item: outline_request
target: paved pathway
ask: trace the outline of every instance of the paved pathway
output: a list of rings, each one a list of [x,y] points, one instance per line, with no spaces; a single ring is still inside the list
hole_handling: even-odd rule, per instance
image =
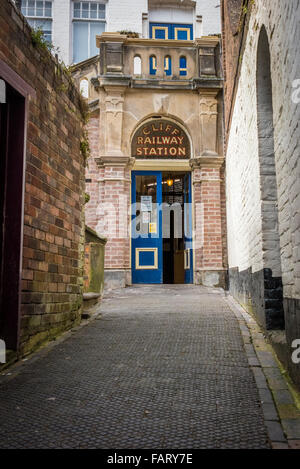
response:
[[[64,340],[38,354],[21,365],[10,369],[12,376],[2,378],[0,385],[0,447],[9,448],[187,448],[268,448],[269,443],[257,386],[247,358],[238,320],[228,305],[222,293],[196,286],[142,286],[116,291],[104,300],[101,306],[102,316],[71,334]]]

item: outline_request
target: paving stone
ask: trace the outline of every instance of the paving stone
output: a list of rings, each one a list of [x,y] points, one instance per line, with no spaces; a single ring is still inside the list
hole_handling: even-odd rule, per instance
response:
[[[260,367],[260,363],[256,357],[254,356],[250,356],[252,357],[248,357],[248,360],[249,366],[253,367],[255,366]]]
[[[282,422],[283,427],[288,439],[291,440],[295,440],[300,439],[300,419],[283,419]]]
[[[261,368],[257,367],[252,367],[252,372],[253,372],[257,387],[260,388],[268,389],[268,386],[266,378]]]
[[[300,419],[300,412],[294,404],[277,404],[277,407],[279,415],[281,419]]]
[[[300,449],[300,439],[298,440],[288,440],[288,444],[290,449]]]
[[[260,388],[258,389],[260,398],[262,403],[274,403],[274,401],[271,393],[269,389],[266,389]]]
[[[268,367],[264,369],[264,371],[268,380],[268,382],[272,390],[288,390],[288,387],[286,382],[280,372],[278,368],[268,368]]]
[[[269,437],[272,442],[286,442],[286,439],[283,433],[282,428],[279,422],[275,421],[266,421],[266,424],[268,429]]]
[[[280,450],[285,449],[289,449],[289,445],[286,443],[273,442],[271,443],[272,449],[278,449]]]
[[[257,355],[262,367],[277,367],[277,364],[271,352],[263,351],[257,351]]]
[[[274,398],[277,404],[294,404],[294,401],[292,396],[288,390],[274,390],[273,392]]]
[[[109,293],[100,305],[102,319],[93,321],[33,360],[28,360],[11,379],[2,380],[0,386],[0,448],[98,448],[102,449],[205,448],[270,449],[261,400],[265,400],[268,389],[258,389],[253,373],[249,365],[238,321],[222,295],[209,291],[203,287],[174,285],[133,287]],[[279,430],[273,429],[276,437]]]
[[[276,409],[273,403],[263,403],[262,406],[263,411],[265,419],[268,420],[279,420],[278,414]]]

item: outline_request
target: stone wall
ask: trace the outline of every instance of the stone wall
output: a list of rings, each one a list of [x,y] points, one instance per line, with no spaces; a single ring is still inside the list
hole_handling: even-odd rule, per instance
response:
[[[104,269],[105,249],[105,245],[107,241],[105,237],[99,237],[95,231],[90,228],[86,226],[85,231],[85,246],[84,279],[84,293],[93,293],[97,294],[102,295],[104,288]]]
[[[223,29],[226,84],[225,90],[226,134],[227,209],[230,280],[231,291],[248,309],[252,309],[262,324],[269,329],[284,327],[283,320],[279,320],[283,297],[287,342],[290,349],[293,340],[300,337],[300,190],[299,131],[300,106],[295,81],[300,78],[300,32],[299,28],[300,2],[285,0],[261,0],[249,1],[242,15],[239,0],[223,1]],[[267,86],[262,96],[260,92],[268,74],[268,47],[270,52],[270,84],[271,100],[268,104]],[[289,362],[289,366],[294,378],[299,380],[299,368]],[[234,3],[239,12],[230,19],[230,7]],[[266,36],[264,45],[262,35]]]
[[[19,348],[20,355],[28,352],[44,341],[53,337],[80,321],[82,303],[84,223],[83,214],[84,192],[84,160],[80,150],[80,143],[82,136],[82,116],[83,106],[81,98],[68,76],[40,42],[33,44],[31,31],[27,23],[10,0],[2,0],[0,4],[0,59],[35,90],[36,97],[28,99],[24,217],[22,285]]]

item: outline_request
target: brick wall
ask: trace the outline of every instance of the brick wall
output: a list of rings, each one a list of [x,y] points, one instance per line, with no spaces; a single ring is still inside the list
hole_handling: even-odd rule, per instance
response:
[[[22,287],[21,310],[20,353],[24,354],[42,342],[67,329],[80,320],[82,297],[82,277],[84,222],[82,209],[84,201],[84,162],[80,150],[80,142],[82,131],[81,98],[66,74],[62,73],[49,52],[32,43],[30,28],[22,16],[9,0],[3,0],[0,4],[0,57],[4,62],[36,91],[36,99],[30,98],[28,110],[25,187]]]
[[[265,284],[264,295],[271,291],[271,297],[264,296],[259,299],[268,320],[269,304],[277,300],[277,290],[282,278],[288,348],[295,338],[300,338],[300,197],[299,130],[300,104],[295,94],[294,81],[300,78],[300,33],[299,26],[300,2],[287,0],[257,0],[249,3],[248,13],[243,21],[244,26],[234,38],[230,28],[227,6],[230,2],[223,2],[224,19],[223,32],[225,39],[226,98],[227,150],[226,158],[229,267],[240,272],[240,279],[236,281],[233,274],[232,279],[236,296],[247,306],[251,301],[251,295],[256,295],[260,289],[257,282],[258,276]],[[268,129],[261,125],[262,117],[268,118],[266,105],[257,93],[256,82],[260,75],[257,64],[259,38],[263,27],[265,28],[270,50],[271,87],[273,104],[273,118]],[[279,235],[280,253],[275,248],[269,249],[270,244],[274,245],[274,233],[269,233],[270,225],[274,224],[274,217],[269,213],[274,204],[278,206],[278,219],[276,228]],[[274,133],[272,146],[264,155],[261,150],[262,141],[269,137],[270,131]],[[294,377],[300,381],[299,370],[289,362]],[[266,159],[272,154],[276,165],[268,165]],[[231,124],[229,117],[231,103],[232,107]],[[258,300],[253,297],[252,306]],[[257,113],[257,103],[261,113]],[[265,62],[268,56],[264,53]],[[274,258],[268,254],[274,253]]]

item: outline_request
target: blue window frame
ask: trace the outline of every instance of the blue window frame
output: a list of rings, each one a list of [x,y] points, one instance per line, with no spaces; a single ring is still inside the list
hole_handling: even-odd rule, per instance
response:
[[[157,61],[155,56],[150,56],[149,61],[150,71],[150,75],[156,75],[157,69]]]
[[[159,23],[150,23],[150,28],[149,37],[155,39],[162,39],[189,40],[193,40],[193,25],[189,24],[181,24]]]
[[[171,58],[170,56],[166,56],[164,60],[164,69],[165,73],[167,76],[171,76],[172,74],[172,63]]]

